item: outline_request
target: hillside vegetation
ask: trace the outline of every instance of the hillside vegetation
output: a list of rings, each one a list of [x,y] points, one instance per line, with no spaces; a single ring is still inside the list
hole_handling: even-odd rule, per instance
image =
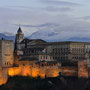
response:
[[[8,82],[4,85],[0,86],[0,90],[90,90],[90,79],[81,78],[73,77],[63,77],[49,78],[41,79],[40,77],[36,78],[25,77],[19,76],[15,76],[13,77],[9,77]]]

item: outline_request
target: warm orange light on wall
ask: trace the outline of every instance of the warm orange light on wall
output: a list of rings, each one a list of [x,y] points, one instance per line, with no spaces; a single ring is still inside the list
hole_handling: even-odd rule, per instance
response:
[[[25,66],[20,66],[18,67],[13,67],[8,69],[8,75],[11,76],[19,75],[20,76],[28,76],[35,77],[42,76],[40,77],[45,78],[45,74],[47,78],[48,77],[57,77],[59,74],[59,70],[54,68],[50,69],[44,68],[35,67]]]
[[[25,67],[21,67],[21,75],[24,76],[31,76],[31,67],[29,66],[23,66]]]
[[[33,67],[32,70],[32,77],[36,77],[40,76],[40,69],[37,67]]]
[[[8,71],[8,73],[10,76],[14,76],[14,68],[10,68]]]
[[[19,75],[23,76],[27,76],[38,77],[40,74],[40,69],[38,68],[34,68],[36,67],[31,68],[30,66],[19,66],[21,67],[17,67],[9,68],[8,71],[8,75],[11,76]]]

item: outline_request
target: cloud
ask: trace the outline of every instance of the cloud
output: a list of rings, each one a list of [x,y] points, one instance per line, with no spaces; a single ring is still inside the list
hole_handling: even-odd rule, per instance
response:
[[[69,12],[73,10],[72,8],[68,7],[60,7],[52,6],[40,7],[32,7],[20,6],[8,6],[8,8],[11,8],[19,10],[20,8],[22,10],[33,11],[31,10],[36,11],[40,11],[43,12],[41,11],[54,12]]]
[[[74,9],[72,9],[68,7],[56,7],[50,6],[52,7],[48,7],[44,8],[48,11],[55,12],[69,12],[73,10]]]
[[[35,25],[26,25],[20,24],[21,27],[37,27],[35,28],[42,27],[51,27],[56,26],[54,27],[58,26],[58,24],[52,23],[43,23],[45,24]],[[19,25],[16,24],[12,24],[17,26]]]
[[[36,38],[47,40],[49,41],[52,40],[50,41],[54,40],[52,41],[56,40],[54,41],[66,40],[70,38],[77,37],[82,38],[86,37],[84,38],[90,38],[90,28],[89,24],[86,24],[82,22],[79,22],[75,23],[75,21],[72,25],[62,26],[61,24],[61,26],[50,28],[52,27],[48,27],[38,30],[40,31],[37,31],[30,36],[30,38],[31,38],[38,39]]]
[[[60,17],[62,18],[66,21],[61,21],[63,20],[59,21],[59,25],[56,27],[49,27],[41,28],[30,36],[30,38],[34,38],[34,39],[38,38],[50,41],[50,40],[53,41],[51,40],[55,41],[53,40],[57,41],[62,40],[66,40],[70,38],[76,37],[83,38],[90,38],[90,23],[85,23],[87,22],[75,20],[68,17],[67,16],[68,20],[67,18],[66,20],[64,16]]]
[[[86,16],[82,17],[82,19],[86,20],[90,20],[90,16]]]
[[[31,34],[32,38],[39,38],[49,40],[65,40],[69,38],[76,37],[90,37],[90,23],[87,23],[85,20],[81,21],[80,19],[76,19],[72,14],[62,13],[65,12],[69,12],[73,10],[71,7],[65,6],[60,7],[58,6],[54,6],[50,5],[52,6],[48,6],[37,8],[38,9],[34,8],[30,8],[30,10],[24,9],[14,9],[17,7],[13,8],[0,8],[0,32],[8,32],[16,34],[16,32],[20,23],[22,30],[26,37],[27,35],[30,36]],[[20,8],[29,8],[27,7],[23,7],[23,6],[21,7],[20,5]],[[72,5],[68,4],[69,5],[71,6]],[[63,4],[65,5],[64,2]],[[19,8],[18,6],[17,8]],[[61,13],[58,13],[59,12]]]
[[[68,6],[72,5],[76,5],[74,6],[79,5],[80,5],[80,4],[67,1],[55,0],[38,0],[42,3],[45,3],[51,5],[63,5],[61,6],[65,5],[69,5]]]
[[[11,8],[20,9],[31,9],[31,7],[25,6],[7,6],[7,8]]]

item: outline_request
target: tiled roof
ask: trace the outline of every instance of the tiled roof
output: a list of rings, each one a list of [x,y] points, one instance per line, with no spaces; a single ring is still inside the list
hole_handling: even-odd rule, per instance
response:
[[[23,57],[18,60],[20,61],[34,61],[39,60],[35,57]]]
[[[21,44],[26,43],[30,43],[28,42],[34,43],[32,42],[37,42],[42,41],[40,42],[45,43],[47,42],[41,39],[30,39],[26,38],[22,40],[24,41],[21,42]]]

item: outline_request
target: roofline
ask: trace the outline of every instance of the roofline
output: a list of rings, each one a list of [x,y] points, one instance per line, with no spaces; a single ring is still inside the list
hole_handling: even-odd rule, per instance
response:
[[[67,44],[74,43],[81,43],[86,44],[90,44],[90,42],[85,42],[73,41],[62,41],[58,42],[48,42],[40,44],[37,45],[46,45],[50,44],[48,45],[53,44],[60,44],[69,43]]]
[[[71,43],[90,43],[90,42],[86,42],[80,41],[61,41],[57,42],[47,42],[50,43],[68,43],[66,42]]]

